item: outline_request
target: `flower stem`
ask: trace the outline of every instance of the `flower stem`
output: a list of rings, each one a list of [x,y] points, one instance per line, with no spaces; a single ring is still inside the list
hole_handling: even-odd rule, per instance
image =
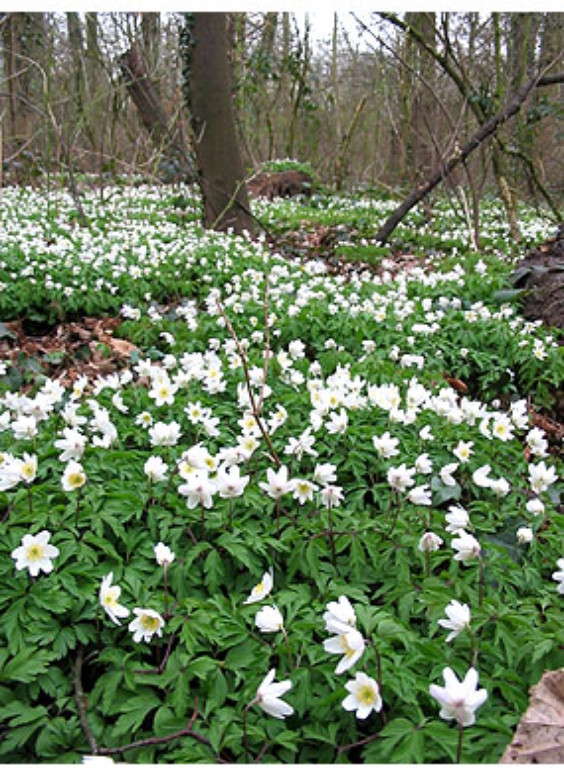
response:
[[[335,544],[334,535],[333,525],[332,510],[332,505],[329,500],[328,507],[328,531],[330,542],[332,564],[335,569],[337,564]]]
[[[259,700],[255,698],[243,709],[243,717],[242,721],[243,729],[243,740],[245,755],[245,763],[249,763],[249,750],[248,746],[247,725],[246,717],[247,715],[247,711]]]
[[[294,668],[294,663],[293,665],[291,650],[289,642],[288,634],[284,628],[282,628],[282,631],[284,638],[287,651],[289,667],[292,669]]]
[[[167,564],[165,563],[163,567],[163,571],[164,593],[164,611],[165,615],[168,615],[168,594],[167,571]]]
[[[484,573],[483,560],[481,554],[478,559],[479,559],[479,606],[482,606],[483,602],[484,580]]]
[[[458,724],[459,733],[458,734],[458,739],[456,759],[456,764],[460,764],[461,760],[462,747],[464,728],[460,721]]]
[[[76,499],[75,516],[75,527],[78,527],[79,515],[80,508],[81,492],[81,487],[79,487],[77,491]]]

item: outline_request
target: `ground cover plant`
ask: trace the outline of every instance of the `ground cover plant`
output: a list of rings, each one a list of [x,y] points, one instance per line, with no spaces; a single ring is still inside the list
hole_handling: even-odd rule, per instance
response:
[[[507,745],[543,670],[564,667],[561,602],[564,576],[561,439],[539,425],[564,377],[563,355],[554,332],[521,318],[516,293],[508,290],[513,254],[494,201],[481,214],[487,242],[479,253],[469,249],[467,234],[447,205],[433,224],[413,214],[397,235],[418,254],[399,270],[396,255],[379,251],[379,270],[360,265],[346,272],[260,237],[257,241],[200,230],[199,202],[191,190],[139,186],[84,193],[88,228],[78,226],[73,201],[61,191],[4,190],[0,227],[0,329],[5,343],[0,400],[0,754],[4,762],[77,762],[90,753],[132,762],[496,762]],[[10,321],[25,317],[29,329],[102,313],[122,317],[114,334],[137,347],[112,373],[89,377],[72,370],[48,376],[48,359],[31,361],[11,350]],[[367,248],[390,203],[369,198],[307,201],[256,201],[253,210],[275,236],[285,219],[307,231],[311,223],[343,227],[339,247]],[[531,244],[550,233],[552,227],[524,209],[522,226]]]

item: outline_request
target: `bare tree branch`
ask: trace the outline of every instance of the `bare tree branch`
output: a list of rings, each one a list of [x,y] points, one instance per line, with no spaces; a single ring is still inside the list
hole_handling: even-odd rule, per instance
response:
[[[391,215],[377,233],[375,239],[381,243],[386,243],[391,234],[409,211],[421,201],[460,164],[466,160],[473,151],[489,138],[494,135],[499,128],[503,124],[519,111],[531,91],[539,83],[540,75],[537,74],[524,84],[507,102],[503,109],[486,122],[476,131],[471,139],[445,162],[441,166],[429,179],[410,194]]]

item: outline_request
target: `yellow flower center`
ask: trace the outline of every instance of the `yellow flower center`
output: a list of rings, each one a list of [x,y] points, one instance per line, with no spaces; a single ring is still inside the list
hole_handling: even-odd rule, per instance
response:
[[[41,545],[36,543],[29,546],[27,550],[27,557],[28,561],[36,561],[41,560],[44,556],[44,547]]]
[[[340,639],[343,650],[344,655],[349,658],[355,654],[355,650],[351,648],[347,641],[346,635],[341,633]]]
[[[120,588],[116,586],[109,588],[104,596],[103,601],[106,606],[112,608],[117,606],[120,593]]]
[[[34,468],[32,464],[24,464],[21,468],[21,474],[25,477],[29,478],[33,477],[34,473]]]
[[[84,484],[85,480],[85,476],[81,473],[71,473],[68,477],[68,484],[73,488],[79,488]]]
[[[150,632],[156,632],[159,627],[159,618],[146,614],[142,614],[140,621],[142,626],[145,631]]]
[[[359,701],[367,705],[370,705],[374,703],[376,699],[376,694],[373,688],[366,685],[361,687],[357,694],[357,697]]]

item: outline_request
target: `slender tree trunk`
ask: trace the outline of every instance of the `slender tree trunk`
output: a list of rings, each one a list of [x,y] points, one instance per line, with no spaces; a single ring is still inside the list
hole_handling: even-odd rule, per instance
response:
[[[121,69],[129,93],[137,109],[141,121],[162,157],[161,165],[164,175],[172,180],[195,181],[194,168],[179,129],[172,124],[162,104],[160,96],[154,83],[149,76],[141,50],[135,43],[121,58]]]
[[[235,130],[232,100],[232,86],[228,54],[227,15],[223,13],[193,13],[187,20],[187,40],[183,48],[184,70],[189,72],[188,81],[185,88],[190,114],[199,179],[203,197],[205,226],[222,231],[232,229],[235,233],[253,232],[253,220],[250,212],[244,173]]]

